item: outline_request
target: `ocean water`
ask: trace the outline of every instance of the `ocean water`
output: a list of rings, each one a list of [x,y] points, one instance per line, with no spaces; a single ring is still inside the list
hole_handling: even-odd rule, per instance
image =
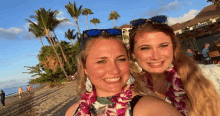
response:
[[[6,97],[12,95],[19,93],[18,92],[18,88],[20,87],[13,87],[9,88],[5,88],[1,89],[4,91]],[[23,90],[23,91],[27,91],[26,90],[27,85],[22,85],[24,86],[21,86]],[[39,84],[37,85],[29,85],[32,86],[33,88],[36,87],[40,86],[40,84]]]

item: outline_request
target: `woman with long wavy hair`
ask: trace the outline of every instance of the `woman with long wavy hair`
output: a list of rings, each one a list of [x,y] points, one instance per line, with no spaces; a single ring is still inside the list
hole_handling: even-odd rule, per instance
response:
[[[133,78],[130,73],[129,55],[125,45],[122,41],[121,34],[121,30],[117,29],[95,29],[93,30],[87,30],[83,32],[82,46],[77,58],[77,78],[79,89],[78,91],[81,98],[81,100],[70,107],[66,113],[66,116],[80,116],[78,115],[87,116],[179,116],[181,115],[174,107],[160,99],[150,95],[147,89],[145,89],[147,95],[140,94],[143,93],[140,88],[142,81],[135,77],[135,83]]]
[[[165,23],[166,21],[163,22],[165,16],[157,16],[150,19],[138,19],[131,21],[133,27],[130,31],[130,53],[133,58],[138,64],[142,69],[143,79],[150,89],[157,95],[162,99],[176,107],[183,116],[189,115],[190,116],[219,116],[220,107],[219,96],[215,90],[213,85],[207,78],[203,76],[200,69],[196,63],[192,59],[188,58],[182,50],[172,28]]]

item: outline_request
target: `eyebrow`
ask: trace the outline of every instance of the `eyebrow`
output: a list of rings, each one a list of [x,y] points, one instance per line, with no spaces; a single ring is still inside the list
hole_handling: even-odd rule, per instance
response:
[[[97,57],[99,58],[95,58],[98,59],[107,59],[107,57]],[[116,58],[119,58],[127,55],[120,55]]]
[[[170,42],[164,42],[160,44],[158,45],[169,44],[170,44]],[[141,45],[139,48],[143,46],[152,46],[150,45]]]

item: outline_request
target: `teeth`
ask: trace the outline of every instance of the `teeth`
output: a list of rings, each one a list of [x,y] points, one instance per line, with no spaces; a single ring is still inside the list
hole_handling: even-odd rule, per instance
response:
[[[158,62],[160,63],[149,63],[152,65],[159,65],[163,62]]]
[[[120,78],[120,77],[116,78],[106,78],[105,81],[110,82],[118,81]]]

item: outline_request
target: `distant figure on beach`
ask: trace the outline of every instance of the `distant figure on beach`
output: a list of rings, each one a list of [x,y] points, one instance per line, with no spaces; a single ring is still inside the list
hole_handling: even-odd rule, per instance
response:
[[[24,96],[23,93],[23,88],[22,90],[21,85],[18,90],[19,96],[20,99],[22,94],[23,97]]]
[[[202,54],[206,63],[209,64],[211,64],[211,59],[208,54],[210,45],[209,43],[205,43],[205,46],[202,51]]]
[[[28,84],[26,88],[26,89],[29,95],[31,95],[30,92],[31,92],[31,88]]]
[[[1,102],[4,107],[5,107],[5,94],[3,90],[1,90]]]

